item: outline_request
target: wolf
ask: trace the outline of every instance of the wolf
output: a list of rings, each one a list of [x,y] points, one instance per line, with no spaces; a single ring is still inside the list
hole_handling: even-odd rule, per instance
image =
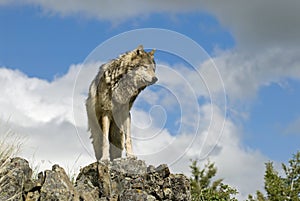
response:
[[[91,133],[91,137],[95,155],[97,160],[112,160],[116,158],[122,157],[122,152],[125,147],[127,157],[135,157],[132,150],[131,133],[130,125],[131,123],[131,119],[130,110],[139,93],[148,86],[154,84],[158,79],[155,74],[156,66],[154,58],[155,49],[149,52],[145,51],[142,44],[135,49],[120,55],[118,58],[111,60],[111,61],[100,66],[98,73],[90,85],[88,97],[86,101],[86,107],[88,119],[88,128]]]

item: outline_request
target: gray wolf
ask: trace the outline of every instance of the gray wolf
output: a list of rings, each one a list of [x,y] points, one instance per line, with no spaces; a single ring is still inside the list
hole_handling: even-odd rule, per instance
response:
[[[101,66],[98,73],[92,82],[89,88],[89,94],[86,101],[86,105],[88,120],[88,125],[96,158],[98,160],[112,160],[116,158],[122,157],[122,152],[125,145],[126,155],[128,157],[134,157],[132,149],[131,134],[130,128],[131,120],[130,110],[139,93],[148,86],[153,84],[158,80],[155,74],[156,65],[154,59],[154,49],[149,52],[144,51],[142,44],[134,50],[124,53],[117,58]]]

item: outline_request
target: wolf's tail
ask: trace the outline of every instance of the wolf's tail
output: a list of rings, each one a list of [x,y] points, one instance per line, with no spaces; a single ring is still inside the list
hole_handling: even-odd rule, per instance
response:
[[[93,146],[95,153],[96,159],[99,160],[101,159],[102,155],[102,140],[103,136],[102,133],[102,129],[101,129],[96,115],[96,111],[95,109],[97,98],[96,99],[97,88],[94,81],[93,81],[90,87],[88,100],[87,98],[86,102],[86,106],[88,119],[88,129],[91,133],[91,137]]]

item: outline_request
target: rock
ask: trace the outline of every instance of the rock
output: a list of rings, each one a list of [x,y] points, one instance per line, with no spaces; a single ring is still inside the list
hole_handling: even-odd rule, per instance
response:
[[[159,165],[155,170],[160,177],[165,178],[169,176],[170,175],[170,171],[167,165],[165,164],[161,164],[163,165]]]
[[[117,159],[111,162],[107,161],[103,162],[95,162],[81,169],[79,174],[76,179],[75,186],[71,183],[63,168],[57,165],[53,165],[52,170],[47,170],[38,174],[38,179],[31,180],[32,172],[26,160],[19,158],[14,158],[3,163],[0,167],[0,201],[8,200],[41,201],[116,201],[138,200],[153,201],[162,200],[187,201],[191,200],[190,191],[190,186],[188,178],[181,174],[171,174],[167,165],[163,164],[157,167],[151,166],[147,167],[144,161],[135,158]]]
[[[100,162],[97,167],[98,175],[98,182],[102,198],[103,197],[110,197],[111,193],[111,184],[110,173],[109,166],[104,163]]]
[[[170,185],[169,187],[172,191],[172,200],[189,200],[191,199],[190,195],[190,184],[188,179],[182,174],[176,174],[172,175],[172,173],[169,178],[170,178]],[[188,191],[189,193],[187,193]]]
[[[19,158],[15,158],[5,161],[0,167],[0,200],[2,201],[7,200],[14,201],[18,201],[22,200],[23,191],[23,187],[28,183],[30,183],[32,174],[32,170],[30,168],[28,163],[25,159]]]
[[[45,180],[41,188],[40,199],[40,201],[58,200],[61,201],[79,201],[79,197],[77,192],[70,181],[63,168],[59,167],[58,165],[54,165],[51,171],[46,169],[45,174]]]
[[[147,171],[147,167],[144,161],[140,160],[135,159],[137,158],[132,157],[130,158],[120,158],[116,159],[112,162],[110,166],[112,171],[117,173],[131,175],[141,175],[146,173]]]
[[[82,169],[81,170],[76,180],[75,187],[75,188],[79,194],[80,199],[83,200],[96,201],[100,200],[100,195],[104,194],[102,188],[103,187],[98,185],[101,183],[98,179],[99,177],[98,164],[97,162],[91,164],[87,166]]]
[[[148,194],[144,191],[137,189],[129,189],[125,190],[122,194],[121,193],[119,197],[120,199],[118,200],[123,201],[133,200],[138,201],[147,200]]]
[[[144,161],[133,158],[129,158],[127,159],[117,159],[112,162],[102,163],[104,162],[94,163],[82,169],[81,170],[79,176],[77,177],[75,187],[78,191],[80,196],[80,200],[84,201],[95,200],[154,200],[182,200],[191,200],[190,193],[190,186],[189,181],[183,174],[171,174],[167,165],[163,164],[155,168],[152,166],[147,167]],[[84,192],[88,191],[93,192],[93,198],[87,198]],[[84,189],[86,190],[79,190]]]

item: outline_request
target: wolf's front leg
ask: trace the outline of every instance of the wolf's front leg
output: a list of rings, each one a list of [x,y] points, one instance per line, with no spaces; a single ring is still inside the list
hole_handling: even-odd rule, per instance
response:
[[[132,146],[131,133],[131,117],[130,113],[129,113],[124,123],[125,127],[125,142],[126,156],[129,157],[135,157],[132,150]]]
[[[102,118],[102,130],[103,136],[102,141],[103,139],[102,146],[102,152],[103,154],[101,160],[108,160],[110,159],[109,154],[109,134],[110,120],[107,115],[104,115]]]

